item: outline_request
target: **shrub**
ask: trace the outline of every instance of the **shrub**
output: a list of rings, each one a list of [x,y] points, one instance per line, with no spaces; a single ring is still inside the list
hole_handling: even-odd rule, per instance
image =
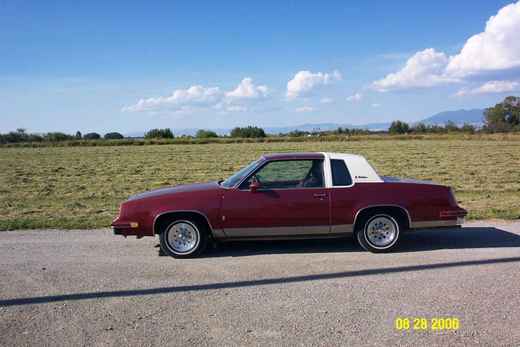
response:
[[[266,137],[266,135],[263,129],[255,126],[250,126],[246,127],[236,127],[231,131],[230,136],[236,138],[261,138]]]
[[[144,138],[147,139],[162,138],[166,139],[170,139],[174,138],[174,135],[170,128],[166,128],[164,129],[152,129],[145,133]]]
[[[109,132],[104,135],[104,139],[112,139],[110,140],[117,139],[123,139],[124,137],[123,135],[117,132]]]
[[[450,121],[447,122],[444,127],[447,132],[455,132],[460,130],[454,122],[450,120]]]
[[[201,129],[197,131],[196,136],[198,138],[217,138],[218,136],[216,132],[209,130],[205,130]]]
[[[100,134],[93,132],[92,133],[88,133],[84,135],[83,136],[84,139],[91,140],[96,140],[101,138]]]
[[[412,132],[417,133],[425,133],[429,130],[427,126],[423,123],[421,122],[416,124],[411,128]]]
[[[475,133],[475,126],[472,126],[474,125],[468,123],[464,123],[464,125],[459,129],[463,132],[467,133],[471,133],[471,134]]]
[[[310,135],[310,133],[308,132],[298,130],[294,130],[290,132],[286,135],[287,136],[292,137],[300,137]],[[285,134],[280,134],[283,136],[285,136],[285,135]]]
[[[399,121],[401,120],[397,120],[392,122],[389,128],[389,133],[394,134],[405,134],[409,132],[411,130],[410,129],[409,125],[405,122]]]
[[[73,136],[60,132],[49,132],[44,135],[43,138],[45,141],[54,142],[64,141],[73,139]]]
[[[15,131],[17,132],[10,132],[1,136],[0,138],[0,142],[3,143],[10,143],[27,142],[28,140],[28,134],[27,134],[25,129],[20,128]]]

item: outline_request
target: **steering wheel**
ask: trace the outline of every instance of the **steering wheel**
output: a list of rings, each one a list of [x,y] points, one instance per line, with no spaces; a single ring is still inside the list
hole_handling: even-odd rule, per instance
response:
[[[257,182],[261,185],[262,183],[260,179],[257,175],[253,175],[252,178],[252,182],[256,181]]]

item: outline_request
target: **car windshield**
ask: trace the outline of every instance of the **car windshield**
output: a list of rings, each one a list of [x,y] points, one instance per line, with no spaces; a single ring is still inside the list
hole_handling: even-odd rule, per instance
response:
[[[258,167],[262,161],[261,160],[257,160],[252,162],[248,165],[244,167],[225,180],[220,183],[223,187],[229,188],[233,187],[238,183],[246,176]]]

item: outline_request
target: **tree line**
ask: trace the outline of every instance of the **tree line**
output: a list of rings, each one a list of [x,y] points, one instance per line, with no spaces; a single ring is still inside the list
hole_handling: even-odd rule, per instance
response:
[[[484,124],[480,129],[469,123],[459,126],[453,122],[448,122],[444,125],[437,125],[418,123],[412,125],[399,120],[393,121],[387,131],[378,131],[374,133],[405,134],[426,134],[430,133],[437,134],[459,132],[465,133],[486,132],[503,132],[520,131],[520,97],[509,96],[495,106],[487,108],[484,113]],[[40,134],[30,133],[21,128],[14,131],[0,135],[0,144],[35,142],[55,142],[79,140],[118,140],[126,138],[119,132],[109,132],[103,135],[93,132],[82,134],[79,130],[73,135],[60,132],[51,132]],[[229,135],[220,136],[212,130],[199,129],[194,136],[181,136],[185,138],[207,139],[212,138],[263,138],[268,137],[263,128],[253,126],[237,127],[232,129]],[[326,131],[303,131],[297,130],[270,136],[285,137],[293,137],[339,135],[367,135],[375,132],[364,129],[348,128],[339,127],[338,129]],[[172,139],[176,137],[170,128],[152,129],[144,133],[144,139]]]
[[[34,142],[56,142],[76,140],[94,140],[105,139],[109,140],[120,139],[124,139],[123,135],[117,132],[111,132],[107,133],[102,137],[99,133],[93,132],[82,134],[79,130],[73,135],[60,132],[50,132],[41,134],[35,133],[28,133],[24,128],[20,128],[15,131],[3,134],[0,134],[0,144],[9,143]]]
[[[427,125],[423,123],[418,123],[411,126],[407,123],[399,120],[392,122],[388,130],[389,134],[424,133],[436,133],[457,132],[474,133],[477,131],[490,133],[520,131],[520,97],[508,96],[501,102],[492,107],[487,108],[484,112],[484,125],[478,130],[474,125],[467,123],[459,127],[454,122],[448,121],[444,126],[436,125]]]
[[[477,129],[473,124],[466,123],[460,126],[449,120],[445,125],[427,124],[423,123],[419,123],[412,125],[402,121],[397,120],[392,122],[388,130],[388,133],[393,134],[441,134],[458,132],[467,133],[474,133],[483,129]]]
[[[126,139],[120,132],[111,132],[101,135],[95,132],[91,132],[83,134],[78,130],[75,135],[59,132],[51,132],[40,134],[27,132],[26,129],[20,128],[14,131],[0,135],[0,144],[17,143],[42,142],[54,142],[86,140],[117,140]],[[219,136],[215,131],[201,129],[193,136],[181,136],[184,138],[194,138],[203,139],[224,137],[243,138],[263,138],[267,136],[263,129],[255,126],[250,126],[246,127],[237,127],[232,129],[229,136]],[[161,129],[158,128],[147,131],[144,135],[144,139],[174,139],[175,135],[171,129],[167,128]]]

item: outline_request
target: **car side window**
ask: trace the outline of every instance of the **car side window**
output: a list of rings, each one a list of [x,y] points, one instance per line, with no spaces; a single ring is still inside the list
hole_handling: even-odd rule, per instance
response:
[[[269,162],[248,179],[240,188],[247,189],[252,181],[256,179],[263,189],[277,189],[300,188],[315,188],[324,186],[323,171],[323,160],[284,160],[282,161],[275,161]]]
[[[332,176],[333,182],[333,186],[348,186],[352,184],[352,179],[350,174],[345,164],[345,161],[343,160],[332,159],[331,162]]]

